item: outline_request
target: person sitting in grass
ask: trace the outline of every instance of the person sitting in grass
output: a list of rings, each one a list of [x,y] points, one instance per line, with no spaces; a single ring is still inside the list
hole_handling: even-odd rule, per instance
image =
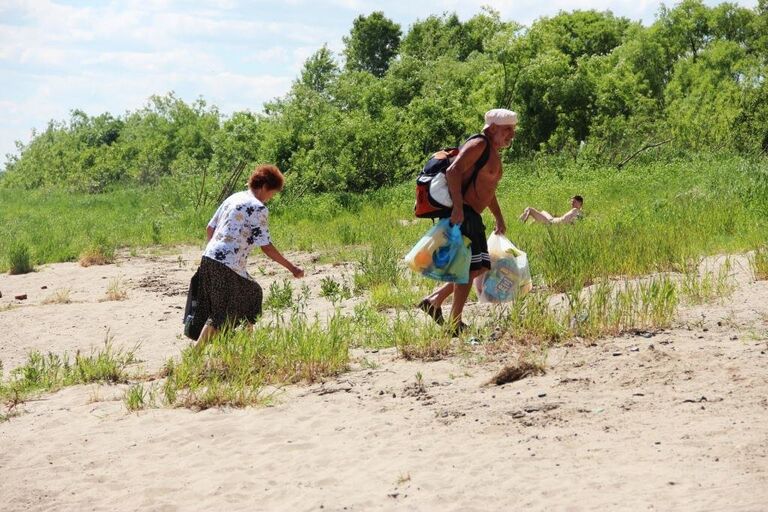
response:
[[[531,207],[527,207],[519,217],[520,221],[524,223],[530,218],[537,222],[545,224],[571,224],[582,216],[581,210],[583,206],[583,196],[576,195],[571,198],[571,210],[561,216],[556,217],[545,211],[540,211]]]
[[[246,271],[246,260],[253,247],[258,245],[264,254],[287,269],[297,278],[304,277],[304,271],[285,258],[272,244],[268,227],[268,211],[265,205],[274,195],[283,189],[284,177],[275,165],[259,165],[248,179],[248,189],[231,195],[221,204],[206,227],[208,243],[203,253],[199,269],[200,285],[197,314],[208,319],[197,341],[200,347],[225,324],[233,325],[244,320],[252,325],[261,314],[263,294],[260,286]]]

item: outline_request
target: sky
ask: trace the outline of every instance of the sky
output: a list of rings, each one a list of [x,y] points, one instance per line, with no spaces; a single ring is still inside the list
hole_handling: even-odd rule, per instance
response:
[[[463,21],[475,15],[484,4],[500,12],[503,20],[514,20],[527,26],[540,17],[578,9],[611,10],[615,15],[651,24],[661,4],[657,1],[637,0],[419,0],[374,1],[370,0],[136,0],[110,1],[42,0],[0,0],[0,167],[4,166],[6,154],[18,154],[15,142],[29,143],[34,129],[43,131],[50,120],[68,120],[72,109],[80,109],[92,116],[107,112],[117,116],[143,107],[151,95],[172,92],[187,102],[201,97],[225,114],[245,110],[260,112],[263,102],[286,94],[308,56],[325,44],[338,55],[355,18],[378,10],[401,25],[404,34],[413,22],[433,14],[456,12]],[[737,0],[738,5],[753,8],[758,0]],[[707,5],[718,5],[719,0],[704,0]]]

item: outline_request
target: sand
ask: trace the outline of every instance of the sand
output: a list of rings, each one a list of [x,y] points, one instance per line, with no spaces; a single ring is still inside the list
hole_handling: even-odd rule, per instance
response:
[[[546,374],[499,386],[483,386],[501,366],[464,355],[434,362],[404,361],[392,350],[354,351],[351,371],[321,384],[289,386],[276,391],[274,406],[242,409],[151,409],[129,414],[122,400],[126,386],[74,386],[23,404],[22,414],[0,424],[0,511],[61,510],[464,510],[768,510],[768,282],[752,282],[741,258],[736,269],[737,291],[723,303],[684,308],[675,328],[662,332],[620,336],[589,344],[578,340],[550,350]],[[117,264],[84,268],[74,263],[46,265],[23,276],[0,275],[0,357],[6,373],[23,362],[29,350],[75,353],[99,347],[108,336],[116,346],[129,348],[137,344],[141,370],[153,373],[188,344],[179,331],[187,284],[200,252],[195,248],[176,248],[154,256],[121,256]],[[305,264],[312,293],[309,310],[324,315],[333,305],[318,296],[321,278],[336,273],[351,274],[351,266],[318,265],[312,255],[291,255]],[[250,267],[264,287],[289,275],[274,264],[255,259]],[[111,280],[118,279],[128,298],[122,301],[103,301]],[[71,304],[42,304],[43,300],[59,289],[69,289]],[[423,374],[423,390],[416,385],[416,372]],[[13,300],[16,294],[28,294],[26,301]],[[349,310],[358,298],[343,304]]]

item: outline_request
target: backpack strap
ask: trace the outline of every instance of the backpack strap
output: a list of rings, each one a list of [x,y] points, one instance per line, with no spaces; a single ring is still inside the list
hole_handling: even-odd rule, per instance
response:
[[[467,139],[464,144],[474,139],[481,138],[485,141],[485,148],[479,159],[475,163],[473,173],[469,182],[462,189],[462,194],[463,196],[466,192],[475,182],[480,170],[485,166],[488,161],[490,154],[490,141],[483,133],[473,135]]]

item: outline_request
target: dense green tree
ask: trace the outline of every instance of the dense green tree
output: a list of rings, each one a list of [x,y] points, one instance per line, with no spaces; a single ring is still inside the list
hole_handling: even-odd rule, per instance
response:
[[[320,49],[307,59],[302,68],[299,81],[304,85],[319,93],[324,92],[329,85],[337,76],[339,72],[339,68],[333,57],[333,53],[325,45]]]
[[[401,54],[425,61],[432,61],[442,57],[449,57],[456,60],[465,61],[472,52],[484,52],[486,47],[503,25],[497,12],[486,8],[482,13],[475,16],[465,23],[461,22],[456,13],[446,14],[439,16],[432,16],[414,23],[410,28],[402,43]]]
[[[346,64],[348,69],[367,71],[378,77],[384,76],[392,59],[397,55],[401,40],[401,30],[399,25],[384,16],[383,12],[377,11],[367,16],[360,15],[355,19],[349,37],[344,37]]]
[[[679,144],[698,149],[703,148],[723,147],[733,140],[732,126],[739,114],[740,102],[743,92],[740,82],[741,78],[751,67],[743,48],[733,41],[716,41],[705,50],[701,51],[697,60],[691,56],[676,63],[673,77],[666,90],[666,115],[673,134]]]
[[[0,182],[8,186],[35,187],[53,185],[97,192],[117,183],[199,183],[203,173],[212,180],[223,180],[238,163],[273,162],[288,175],[287,195],[324,191],[361,191],[400,181],[415,173],[434,149],[458,144],[481,127],[483,113],[494,106],[512,108],[520,114],[519,134],[507,159],[542,151],[569,151],[583,159],[617,163],[646,143],[665,140],[678,149],[723,148],[753,153],[768,151],[768,0],[759,0],[756,9],[746,9],[727,2],[710,9],[699,0],[684,0],[671,8],[662,7],[656,22],[649,28],[602,11],[572,11],[537,20],[528,27],[502,19],[488,8],[464,22],[455,13],[429,17],[413,24],[400,45],[401,29],[380,12],[358,17],[345,41],[346,66],[341,70],[332,52],[324,45],[308,58],[287,94],[265,104],[261,112],[235,112],[225,116],[201,99],[186,103],[173,94],[152,97],[144,107],[120,116],[105,114],[92,117],[75,109],[68,120],[52,122],[8,160]]]
[[[663,39],[667,44],[667,48],[672,62],[679,57],[689,55],[695,62],[699,53],[712,37],[710,26],[710,16],[709,9],[704,5],[702,0],[683,0],[671,10],[662,4],[657,23]]]

